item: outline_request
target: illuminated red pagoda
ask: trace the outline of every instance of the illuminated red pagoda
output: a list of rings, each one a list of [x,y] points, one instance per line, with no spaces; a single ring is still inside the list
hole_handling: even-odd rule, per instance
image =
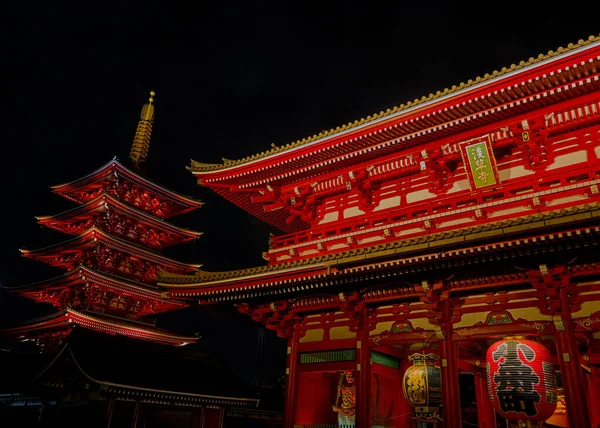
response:
[[[199,208],[202,203],[176,193],[146,178],[139,165],[146,159],[154,116],[153,93],[148,103],[144,106],[130,155],[136,171],[127,168],[115,158],[89,175],[72,182],[51,187],[55,193],[80,205],[70,210],[56,215],[37,217],[38,223],[72,236],[68,240],[45,248],[34,250],[21,250],[24,256],[65,270],[64,275],[44,281],[10,289],[14,293],[55,307],[58,312],[3,331],[23,341],[35,341],[44,347],[60,344],[75,326],[164,344],[180,346],[197,341],[197,337],[174,334],[155,327],[152,315],[184,308],[187,304],[169,298],[157,287],[157,279],[162,271],[174,274],[191,274],[200,266],[178,262],[162,255],[160,251],[166,247],[195,239],[201,234],[167,223],[166,219]]]
[[[496,427],[517,421],[520,426],[539,426],[559,400],[551,375],[560,370],[569,427],[581,428],[600,425],[600,250],[600,37],[593,36],[381,112],[242,159],[213,164],[192,161],[189,168],[200,184],[283,232],[270,238],[265,265],[228,272],[198,272],[193,275],[166,274],[159,283],[172,297],[200,301],[201,305],[231,304],[288,340],[284,427],[332,426],[339,422],[354,427],[431,427],[458,428],[462,426]],[[486,371],[486,351],[502,340],[509,340],[510,346],[497,347]],[[511,422],[495,412],[490,398],[494,395],[502,401],[500,407]],[[339,396],[357,407],[340,414]],[[549,349],[549,359],[536,358],[535,349]],[[346,374],[352,374],[352,386],[344,384]]]

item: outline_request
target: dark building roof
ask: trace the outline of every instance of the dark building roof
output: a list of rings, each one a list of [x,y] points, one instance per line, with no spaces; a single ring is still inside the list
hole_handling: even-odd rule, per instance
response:
[[[33,392],[41,386],[65,389],[78,388],[83,384],[86,389],[96,387],[113,394],[132,393],[141,397],[151,395],[163,397],[177,397],[196,402],[257,407],[259,402],[259,389],[246,382],[233,371],[221,355],[201,352],[194,352],[150,343],[131,342],[125,338],[108,336],[88,331],[77,331],[70,336],[68,342],[52,355],[42,355],[31,352],[1,352],[0,357],[6,377],[0,384],[0,394]]]

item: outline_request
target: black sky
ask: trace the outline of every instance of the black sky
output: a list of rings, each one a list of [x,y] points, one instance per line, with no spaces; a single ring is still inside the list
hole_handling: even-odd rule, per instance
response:
[[[156,118],[146,169],[150,177],[177,191],[207,202],[201,210],[172,219],[175,224],[205,232],[197,242],[181,245],[164,253],[187,262],[203,263],[206,270],[227,270],[263,264],[260,254],[265,251],[270,228],[197,184],[186,168],[191,158],[206,162],[243,157],[317,133],[400,104],[587,37],[600,34],[599,2],[558,3],[538,2],[322,2],[316,6],[306,2],[171,2],[17,2],[4,11],[7,37],[4,42],[2,94],[4,107],[1,145],[2,219],[0,282],[11,286],[46,278],[56,272],[20,256],[18,248],[36,248],[61,241],[66,237],[38,227],[33,216],[54,214],[73,207],[50,192],[49,186],[73,180],[102,166],[115,156],[126,162],[141,108],[151,90],[156,91]],[[255,327],[249,320],[213,310],[208,320],[190,311],[165,317],[165,323],[201,332],[206,349],[254,352]],[[41,311],[26,302],[0,294],[0,321],[19,319]],[[283,361],[280,343],[271,337],[272,354],[275,366]],[[252,371],[250,357],[238,369]]]

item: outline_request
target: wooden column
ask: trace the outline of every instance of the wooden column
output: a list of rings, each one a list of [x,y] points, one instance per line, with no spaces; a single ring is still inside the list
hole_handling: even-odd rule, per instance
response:
[[[298,334],[297,323],[294,327],[292,337],[288,338],[286,373],[285,399],[284,403],[283,428],[290,428],[293,426],[295,414],[296,392],[297,383],[298,345]]]
[[[371,354],[371,350],[369,346],[369,333],[368,308],[363,308],[361,316],[360,329],[357,335],[357,361],[358,383],[356,402],[356,428],[370,428],[372,415],[371,396],[372,363]]]
[[[573,331],[559,331],[555,335],[558,359],[561,372],[568,418],[570,426],[575,427],[590,427],[588,411],[586,404],[584,385],[579,360],[579,355],[575,341],[575,337]]]
[[[140,401],[136,401],[133,415],[132,424],[132,428],[137,428],[139,418],[140,410]]]
[[[485,371],[482,370],[475,375],[476,400],[478,425],[479,428],[496,428],[496,416],[495,411],[489,398],[487,387],[487,381]]]
[[[590,412],[591,426],[595,427],[600,425],[600,368],[591,365],[591,374],[586,375],[587,387],[587,401]],[[567,406],[567,414],[569,413],[569,409]]]
[[[114,409],[115,402],[113,398],[110,398],[108,402],[107,408],[106,419],[106,427],[109,428],[111,427],[111,423]]]
[[[202,410],[199,411],[195,409],[192,412],[190,428],[199,428],[201,427],[202,419]]]
[[[207,408],[208,407],[204,406],[201,411],[200,419],[199,423],[198,428],[200,428],[204,427],[204,423],[206,418],[206,412]]]
[[[220,410],[219,427],[217,428],[222,428],[224,424],[225,412],[225,408],[221,408]]]
[[[569,291],[567,286],[560,289],[561,310],[561,314],[553,316],[554,323],[557,331],[555,335],[555,339],[557,348],[557,355],[561,372],[569,423],[571,427],[590,427],[590,420],[586,400],[585,388],[580,363],[580,359],[575,335],[573,322],[571,318],[569,303]]]
[[[452,314],[451,303],[449,299],[442,302],[442,319],[441,328],[444,338],[441,342],[441,369],[442,403],[444,428],[462,428],[460,401],[460,391],[458,375],[458,353],[456,344],[452,339],[453,332],[451,318]]]

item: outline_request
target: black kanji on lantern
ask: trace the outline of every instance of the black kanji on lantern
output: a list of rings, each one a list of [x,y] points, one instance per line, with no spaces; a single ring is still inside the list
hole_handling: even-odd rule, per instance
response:
[[[512,340],[504,343],[491,355],[496,363],[503,357],[503,362],[498,363],[498,369],[494,376],[499,404],[503,412],[523,412],[528,416],[533,416],[537,415],[537,411],[536,404],[540,402],[540,394],[534,389],[533,385],[539,383],[540,379],[531,366],[524,363],[519,357],[518,352],[520,351],[527,362],[532,362],[535,358],[535,351],[528,345]]]

